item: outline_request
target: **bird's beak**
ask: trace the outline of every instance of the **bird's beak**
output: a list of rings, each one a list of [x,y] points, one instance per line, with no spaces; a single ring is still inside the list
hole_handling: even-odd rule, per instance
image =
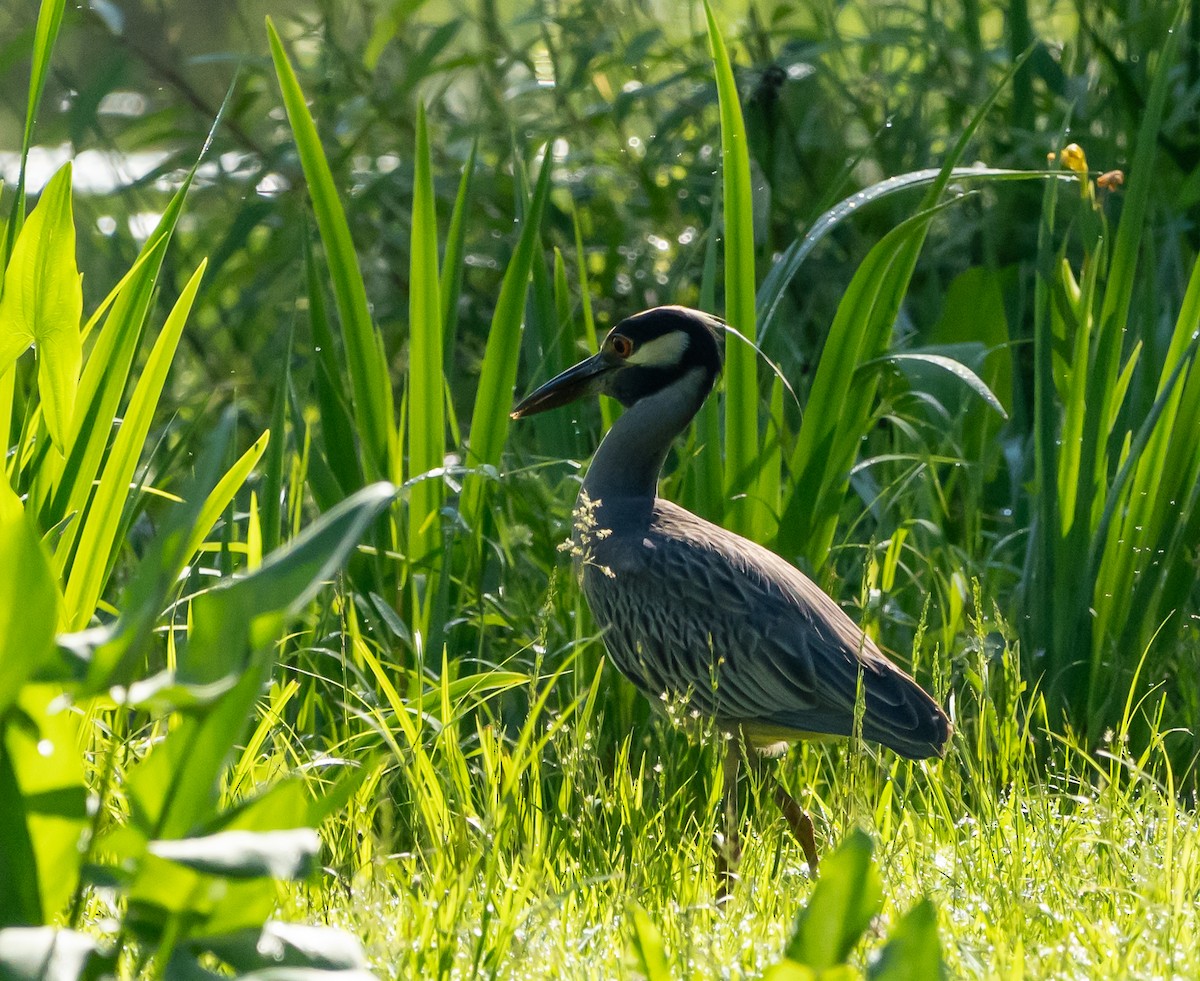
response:
[[[599,386],[599,380],[613,368],[601,355],[597,354],[564,371],[538,388],[515,406],[510,415],[515,420],[564,405],[597,391]]]

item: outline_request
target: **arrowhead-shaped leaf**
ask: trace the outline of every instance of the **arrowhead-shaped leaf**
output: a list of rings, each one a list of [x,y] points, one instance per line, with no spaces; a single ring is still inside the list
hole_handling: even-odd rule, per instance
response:
[[[107,969],[111,969],[113,957],[101,951],[95,939],[79,932],[51,927],[0,929],[0,978],[17,981],[74,981],[98,977]]]
[[[204,873],[232,878],[260,878],[297,879],[305,877],[312,869],[320,849],[320,839],[316,832],[307,828],[257,832],[240,830],[226,831],[202,837],[153,841],[148,846],[148,851],[153,855]]]
[[[0,298],[0,374],[7,370],[31,344],[36,348],[38,364],[38,387],[46,425],[55,446],[64,453],[64,436],[71,422],[82,361],[82,340],[80,330],[82,307],[82,288],[76,261],[71,192],[71,166],[69,162],[54,175],[43,191],[38,204],[20,232],[5,274],[3,294]]]
[[[202,945],[239,973],[277,966],[282,967],[305,968],[323,971],[344,971],[367,969],[367,961],[361,944],[357,938],[339,929],[274,921],[268,921],[262,928],[204,940]]]

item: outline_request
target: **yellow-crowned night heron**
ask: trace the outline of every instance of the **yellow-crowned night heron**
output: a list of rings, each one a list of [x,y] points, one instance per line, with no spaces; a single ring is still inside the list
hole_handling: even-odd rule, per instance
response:
[[[736,860],[736,778],[743,750],[750,760],[804,737],[851,734],[861,692],[861,735],[913,760],[941,755],[951,728],[937,703],[905,672],[887,659],[830,597],[798,570],[768,550],[656,496],[658,478],[670,446],[702,406],[722,367],[723,322],[684,307],[660,307],[630,317],[613,328],[597,353],[544,384],[516,406],[511,415],[518,418],[557,407],[596,392],[615,397],[626,409],[600,444],[583,480],[574,537],[584,592],[615,665],[656,705],[664,698],[684,700],[741,742],[725,755],[726,861]],[[774,794],[815,873],[817,858],[811,820],[776,781]]]

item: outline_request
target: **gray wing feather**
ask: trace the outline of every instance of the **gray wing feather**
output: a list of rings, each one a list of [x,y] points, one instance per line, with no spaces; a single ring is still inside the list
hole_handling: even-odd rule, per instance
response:
[[[890,662],[827,595],[796,569],[773,553],[665,501],[657,500],[647,526],[599,541],[581,570],[585,593],[616,665],[652,700],[660,696],[687,697],[692,707],[719,720],[844,735],[851,731],[860,672],[865,699],[863,734],[909,756],[922,757],[939,753],[949,728],[938,706],[910,677]]]

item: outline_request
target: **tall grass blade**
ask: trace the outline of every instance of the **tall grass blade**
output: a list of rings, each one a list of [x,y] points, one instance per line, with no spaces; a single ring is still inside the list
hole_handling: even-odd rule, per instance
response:
[[[223,512],[229,507],[236,494],[246,483],[255,467],[262,458],[272,439],[272,431],[267,430],[255,441],[222,476],[205,497],[185,538],[180,553],[185,559],[191,559],[198,551]],[[277,441],[283,443],[282,436]]]
[[[721,127],[723,182],[723,220],[725,271],[725,320],[750,340],[756,340],[755,281],[755,253],[752,192],[748,143],[732,66],[709,1],[705,0],[705,13],[717,87]],[[757,365],[755,349],[742,343],[726,346],[725,379],[724,476],[728,525],[735,531],[754,537],[763,537],[767,527],[760,487]]]
[[[266,21],[272,57],[283,100],[308,187],[329,270],[344,339],[354,410],[366,479],[374,481],[392,473],[392,435],[394,402],[382,337],[372,321],[364,282],[359,268],[345,212],[303,92],[270,17]]]
[[[590,282],[587,266],[587,259],[579,217],[572,200],[571,212],[575,246],[575,255],[578,277],[580,309],[585,337],[589,352],[594,353],[599,350],[599,338],[596,331],[594,310],[592,304]],[[602,433],[607,431],[615,420],[619,412],[618,404],[613,399],[599,399],[601,417]]]
[[[45,457],[33,477],[30,498],[42,527],[51,527],[72,514],[79,515],[88,499],[111,435],[120,401],[125,392],[153,298],[158,277],[193,178],[210,145],[215,131],[210,129],[209,136],[190,172],[172,197],[134,263],[84,325],[80,333],[85,340],[107,310],[107,318],[89,353],[80,376],[65,460],[51,454]],[[224,105],[213,125],[215,129],[223,115]],[[73,535],[78,533],[77,521],[68,532]]]
[[[722,434],[719,400],[710,396],[702,406],[696,417],[694,426],[698,443],[698,451],[692,467],[694,490],[689,505],[701,515],[715,522],[722,522],[724,515]],[[716,230],[718,223],[719,195],[714,193],[709,233],[705,245],[700,287],[700,307],[704,310],[715,310],[718,249]],[[726,345],[741,343],[726,336]]]
[[[1057,674],[1057,662],[1052,651],[1053,628],[1052,617],[1060,587],[1068,577],[1058,575],[1059,558],[1057,544],[1060,537],[1056,442],[1059,429],[1055,403],[1054,336],[1052,287],[1045,274],[1035,279],[1033,338],[1034,346],[1034,397],[1033,430],[1035,488],[1029,544],[1024,571],[1022,594],[1026,628],[1022,648],[1029,671],[1037,659],[1044,659],[1051,679]],[[1050,269],[1054,260],[1052,240],[1057,206],[1057,183],[1050,183],[1045,187],[1038,233],[1037,260],[1042,271]]]
[[[842,200],[821,214],[801,238],[794,240],[771,267],[760,286],[756,303],[761,342],[765,343],[777,327],[781,303],[791,283],[812,251],[846,220],[857,214],[868,204],[913,188],[939,184],[945,177],[945,168],[927,168],[884,179]],[[1073,176],[1054,170],[1020,170],[973,166],[951,168],[948,179],[957,183],[969,183],[974,181],[999,182],[1054,179],[1074,180]]]
[[[411,233],[409,316],[410,346],[407,395],[408,449],[408,478],[418,477],[443,466],[445,453],[442,296],[439,285],[437,225],[426,118],[423,106],[417,107],[416,152]],[[440,541],[441,480],[427,479],[412,483],[408,499],[408,561],[422,566]]]
[[[849,483],[849,473],[867,428],[877,386],[873,380],[865,384],[854,382],[858,365],[883,355],[933,215],[947,204],[938,202],[953,172],[979,126],[1029,52],[1025,53],[999,82],[962,132],[925,196],[921,211],[894,229],[871,250],[854,277],[839,306],[820,359],[789,466],[794,489],[786,503],[780,523],[779,547],[786,555],[804,554],[813,569],[821,570],[832,548],[840,508]]]
[[[787,555],[803,554],[818,571],[823,566],[831,548],[845,490],[877,386],[875,379],[864,382],[855,376],[859,365],[881,356],[887,345],[896,313],[911,273],[914,244],[923,241],[931,214],[923,212],[903,222],[874,246],[855,274],[842,299],[821,356],[808,399],[808,405],[788,465],[794,486],[780,521],[779,546]]]
[[[64,592],[63,627],[67,630],[77,630],[86,625],[94,611],[108,577],[122,513],[130,492],[130,483],[141,454],[182,331],[199,287],[206,263],[201,262],[167,318],[137,382],[85,518]]]
[[[320,412],[320,446],[331,477],[341,493],[321,495],[332,500],[317,502],[324,507],[349,494],[365,480],[359,454],[355,452],[354,421],[349,395],[344,386],[333,333],[328,320],[325,295],[310,242],[306,237],[304,251],[309,317],[315,350],[314,388]]]
[[[60,28],[66,4],[64,0],[42,0],[35,29],[26,113],[22,137],[20,170],[12,209],[3,240],[3,249],[0,253],[0,273],[6,268],[17,238],[23,227],[25,212],[26,171],[29,151],[32,145],[33,131],[49,73],[50,60]]]
[[[261,485],[262,501],[259,519],[262,553],[272,552],[280,545],[282,538],[283,495],[285,486],[286,429],[287,404],[292,385],[291,365],[294,336],[294,326],[289,332],[283,362],[283,371],[275,390],[270,419],[270,431],[276,435],[269,447]]]
[[[477,138],[473,143],[463,168],[449,224],[441,274],[441,304],[444,333],[443,347],[446,373],[450,374],[451,362],[455,348],[458,318],[458,309],[465,265],[465,238],[478,146]]]
[[[544,161],[517,245],[507,267],[491,323],[472,418],[466,462],[471,471],[465,479],[462,493],[461,514],[468,527],[476,528],[483,509],[486,477],[482,470],[497,467],[507,434],[516,378],[526,294],[536,246],[540,243],[540,225],[550,186],[551,165],[548,154]]]

